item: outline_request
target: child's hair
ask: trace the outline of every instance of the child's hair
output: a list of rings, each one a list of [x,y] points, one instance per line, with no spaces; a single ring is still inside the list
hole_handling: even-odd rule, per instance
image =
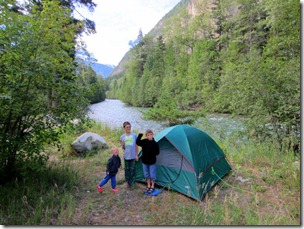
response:
[[[130,125],[131,126],[130,122],[126,121],[123,123],[123,127],[124,129],[126,125]]]
[[[117,147],[113,147],[111,150],[113,154],[113,152],[118,152],[119,154],[119,151]]]
[[[145,134],[146,136],[150,133],[154,134],[152,133],[154,132],[150,129],[149,129],[147,130],[146,130]]]

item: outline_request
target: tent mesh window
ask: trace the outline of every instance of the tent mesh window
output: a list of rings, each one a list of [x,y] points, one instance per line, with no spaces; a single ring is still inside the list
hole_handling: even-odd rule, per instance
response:
[[[158,143],[160,147],[160,153],[157,157],[157,160],[156,165],[162,165],[171,168],[175,168],[181,170],[190,172],[194,172],[193,168],[188,161],[184,159],[183,155],[174,147],[172,147],[172,145],[166,138],[162,138]]]

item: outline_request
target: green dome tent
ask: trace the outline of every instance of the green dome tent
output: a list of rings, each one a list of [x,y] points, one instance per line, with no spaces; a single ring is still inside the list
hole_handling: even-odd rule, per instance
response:
[[[175,190],[199,201],[203,198],[209,189],[213,186],[224,176],[231,170],[231,168],[227,161],[223,152],[214,140],[209,135],[198,129],[188,125],[176,125],[165,129],[154,137],[160,148],[160,153],[157,157],[156,179],[155,183],[158,185]],[[136,181],[146,182],[143,173],[142,163],[140,159],[136,164]],[[141,157],[141,151],[138,156]]]

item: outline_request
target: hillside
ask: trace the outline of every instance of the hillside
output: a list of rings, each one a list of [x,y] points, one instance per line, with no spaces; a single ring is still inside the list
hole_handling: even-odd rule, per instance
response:
[[[101,75],[105,78],[107,78],[111,73],[115,67],[114,65],[107,65],[99,63],[91,63],[91,66],[96,73]]]
[[[117,66],[113,69],[109,76],[109,80],[111,78],[118,78],[122,75],[123,75],[125,67],[125,65],[128,61],[130,58],[130,51],[128,51],[124,56]]]
[[[145,114],[145,118],[157,121],[164,121],[171,125],[184,123],[191,124],[205,113],[225,113],[246,116],[248,120],[246,132],[250,133],[250,137],[260,139],[270,139],[283,151],[293,149],[297,154],[300,142],[300,61],[301,57],[300,36],[300,3],[280,0],[280,5],[272,1],[238,0],[193,0],[183,1],[164,17],[158,25],[134,48],[128,54],[132,58],[121,67],[123,73],[111,79],[106,94],[107,98],[119,99],[133,106],[150,108]]]
[[[151,36],[154,38],[156,38],[161,35],[166,36],[164,29],[165,26],[168,21],[172,18],[176,16],[180,13],[180,11],[186,7],[187,7],[188,9],[191,4],[191,0],[181,0],[174,8],[165,15],[163,17],[155,26],[146,36]],[[108,76],[111,78],[118,78],[122,76],[124,72],[126,63],[130,60],[131,50],[129,50],[124,56],[117,66],[113,69],[112,73]]]
[[[203,1],[201,0],[181,0],[173,9],[163,16],[159,22],[145,35],[145,37],[149,36],[153,39],[155,39],[160,36],[163,36],[165,40],[170,37],[170,34],[174,33],[174,29],[170,31],[171,32],[166,31],[166,27],[170,27],[170,20],[174,20],[175,17],[183,17],[179,15],[181,14],[181,12],[185,9],[191,15],[197,14],[196,13],[196,9],[195,4],[196,4]],[[113,70],[110,74],[108,78],[115,78],[115,79],[119,78],[124,74],[125,68],[126,65],[131,58],[131,50],[132,52],[131,48],[124,56],[119,63]],[[213,3],[213,0],[208,1]]]

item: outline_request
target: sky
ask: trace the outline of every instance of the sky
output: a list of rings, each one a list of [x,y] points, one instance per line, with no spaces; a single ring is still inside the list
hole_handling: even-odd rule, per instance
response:
[[[75,12],[75,17],[82,18],[79,14],[95,22],[97,32],[88,36],[83,34],[83,39],[86,43],[87,49],[99,63],[113,65],[117,66],[125,54],[130,48],[128,44],[130,40],[134,41],[137,37],[141,28],[144,35],[150,32],[163,16],[176,6],[181,0],[94,0],[97,6],[92,13],[84,8],[76,9],[80,13]]]

